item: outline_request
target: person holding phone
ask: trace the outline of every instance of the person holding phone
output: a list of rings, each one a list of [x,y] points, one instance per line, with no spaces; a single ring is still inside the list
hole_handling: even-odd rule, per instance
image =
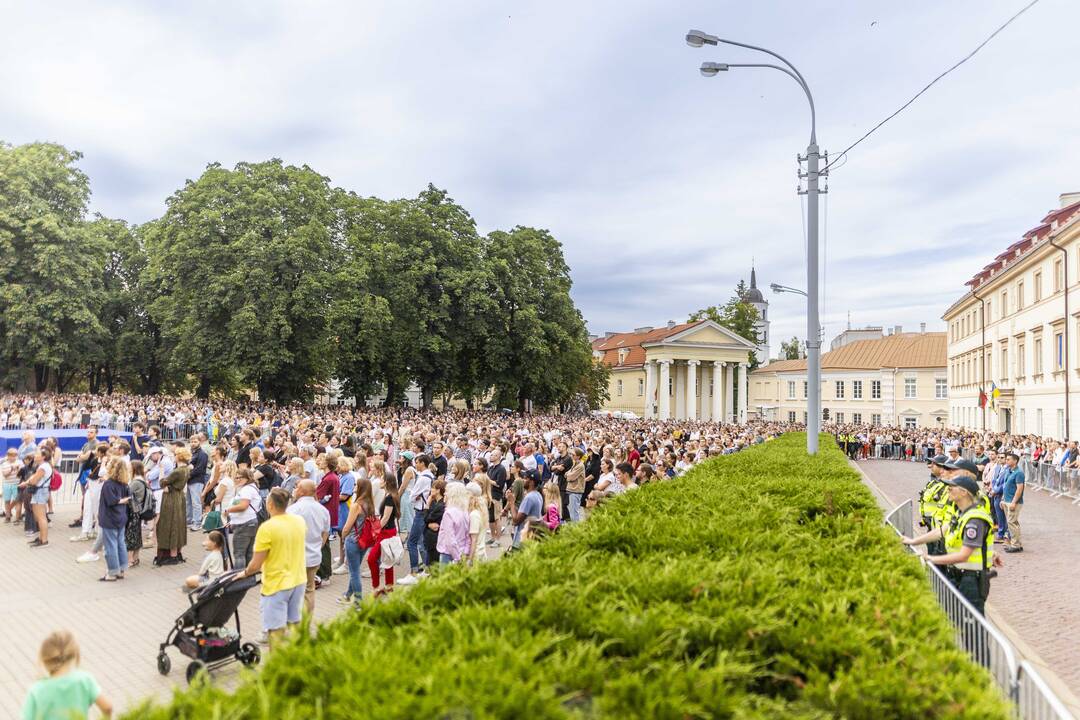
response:
[[[107,569],[106,574],[99,579],[103,582],[114,582],[123,578],[128,565],[128,559],[125,535],[131,493],[129,488],[130,470],[123,457],[115,456],[108,460],[106,468],[106,479],[101,488],[98,522],[102,532]]]

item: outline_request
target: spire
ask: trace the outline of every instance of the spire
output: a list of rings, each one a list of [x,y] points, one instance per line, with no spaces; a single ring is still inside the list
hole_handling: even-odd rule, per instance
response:
[[[756,272],[752,259],[752,267],[750,285],[752,289],[756,288]]]

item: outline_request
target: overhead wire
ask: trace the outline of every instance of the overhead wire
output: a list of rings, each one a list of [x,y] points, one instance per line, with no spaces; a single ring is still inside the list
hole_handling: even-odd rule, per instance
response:
[[[995,30],[984,40],[969,53],[953,65],[936,77],[899,108],[874,126],[862,136],[842,151],[836,159],[827,164],[823,170],[828,170],[851,150],[865,140],[877,130],[908,107],[938,82],[968,61],[1001,32],[1041,0],[1032,0]]]

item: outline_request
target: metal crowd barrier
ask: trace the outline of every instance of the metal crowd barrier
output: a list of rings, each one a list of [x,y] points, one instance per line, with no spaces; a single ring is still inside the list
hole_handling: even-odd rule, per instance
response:
[[[1072,499],[1073,504],[1080,504],[1080,470],[1073,468],[1064,468],[1047,463],[1036,463],[1025,457],[1021,461],[1020,466],[1024,473],[1026,482],[1030,487],[1032,491],[1046,491],[1053,497],[1066,497]]]
[[[998,686],[1015,705],[1020,720],[1074,720],[1072,716],[1061,701],[1033,667],[1025,661],[1017,662],[1017,653],[1005,637],[961,595],[938,567],[921,558],[940,605],[954,626],[958,645],[966,651],[973,660],[988,670]],[[909,498],[886,515],[885,522],[900,536],[913,536],[914,502]],[[910,552],[914,552],[910,546],[903,546]]]

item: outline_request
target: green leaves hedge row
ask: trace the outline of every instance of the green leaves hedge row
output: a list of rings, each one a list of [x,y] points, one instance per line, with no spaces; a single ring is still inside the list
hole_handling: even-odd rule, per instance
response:
[[[953,645],[950,624],[938,609],[918,562],[904,553],[886,528],[873,498],[828,439],[819,457],[805,456],[803,435],[790,435],[739,454],[710,462],[679,479],[646,487],[607,504],[590,519],[525,552],[476,569],[456,568],[384,603],[369,605],[280,650],[231,695],[211,685],[177,693],[169,708],[140,708],[138,717],[203,720],[241,718],[587,718],[598,717],[685,718],[1008,718],[1010,713],[986,674]]]

